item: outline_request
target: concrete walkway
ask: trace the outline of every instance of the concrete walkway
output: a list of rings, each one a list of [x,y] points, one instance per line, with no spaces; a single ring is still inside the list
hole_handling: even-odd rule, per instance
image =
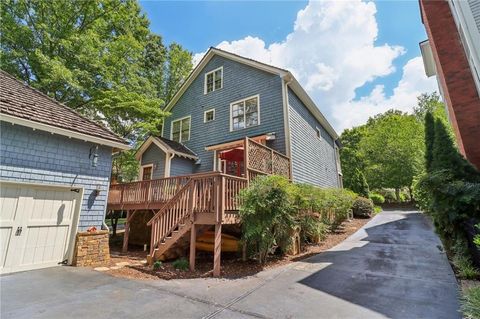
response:
[[[456,281],[439,241],[425,217],[417,212],[390,211],[379,214],[362,229],[342,243],[329,251],[287,266],[263,272],[249,278],[233,280],[221,279],[206,279],[159,281],[135,281],[116,278],[97,272],[69,267],[59,267],[0,277],[1,293],[1,318],[162,318],[432,318],[460,318]]]

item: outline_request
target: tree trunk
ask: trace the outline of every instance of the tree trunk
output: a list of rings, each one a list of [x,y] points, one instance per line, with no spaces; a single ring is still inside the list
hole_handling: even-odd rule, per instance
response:
[[[396,198],[397,202],[400,202],[400,189],[398,188],[395,189]]]

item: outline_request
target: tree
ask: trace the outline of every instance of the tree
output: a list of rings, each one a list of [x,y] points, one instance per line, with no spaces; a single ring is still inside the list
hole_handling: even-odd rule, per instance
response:
[[[344,130],[340,137],[340,139],[342,146],[340,150],[340,157],[342,169],[344,187],[354,190],[356,182],[356,170],[363,172],[365,168],[365,160],[360,150],[360,142],[365,134],[365,126],[360,126]]]
[[[425,116],[425,167],[427,172],[430,172],[433,159],[433,148],[435,132],[435,121],[433,116],[431,112],[428,112]]]
[[[418,173],[422,171],[424,164],[424,159],[423,124],[418,121],[414,116],[399,111],[391,110],[376,116],[368,120],[366,127],[367,132],[360,142],[359,147],[366,163],[365,174],[370,187],[377,188],[394,188],[396,191],[397,200],[399,200],[399,193],[401,188],[406,187],[410,189],[413,179]]]
[[[413,109],[413,113],[420,122],[423,122],[427,113],[431,113],[431,114],[441,118],[445,118],[447,120],[444,103],[440,101],[440,96],[435,92],[430,94],[426,93],[421,94],[417,99],[417,105]]]
[[[168,49],[164,47],[160,36],[152,34],[149,30],[149,22],[136,1],[130,0],[86,0],[79,2],[64,0],[51,1],[47,0],[3,0],[1,14],[2,22],[0,29],[2,38],[0,60],[3,69],[50,96],[89,117],[106,125],[118,134],[134,142],[148,133],[157,133],[163,119],[167,114],[161,110],[166,100],[166,89],[175,90],[191,68],[191,54],[177,44]],[[180,63],[168,63],[176,60]]]
[[[369,196],[369,192],[370,192],[368,183],[364,175],[359,169],[355,169],[355,173],[353,176],[350,189],[359,195],[368,198]]]

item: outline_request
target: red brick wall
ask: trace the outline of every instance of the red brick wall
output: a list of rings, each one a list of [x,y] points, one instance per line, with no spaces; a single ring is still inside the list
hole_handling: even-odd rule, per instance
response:
[[[451,122],[454,128],[459,148],[462,154],[480,170],[480,100],[462,43],[454,20],[448,2],[444,0],[420,0],[422,15],[423,20],[432,49],[436,65],[438,77],[443,90],[445,101],[448,107]]]

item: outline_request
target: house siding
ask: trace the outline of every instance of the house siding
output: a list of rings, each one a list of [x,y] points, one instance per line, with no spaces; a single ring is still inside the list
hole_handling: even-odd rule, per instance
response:
[[[295,94],[289,88],[288,92],[289,110],[289,121],[291,141],[291,152],[293,181],[295,182],[312,184],[321,187],[340,187],[335,155],[335,143],[333,138],[315,118]],[[321,140],[317,136],[317,126],[321,131]]]
[[[194,161],[190,159],[175,156],[172,160],[171,163],[170,172],[170,176],[179,176],[191,174],[194,170]]]
[[[0,127],[1,136],[0,141],[0,179],[3,180],[43,184],[68,185],[74,187],[84,187],[84,195],[81,208],[79,223],[79,230],[85,230],[91,226],[100,228],[104,219],[111,172],[111,158],[112,148],[98,145],[98,162],[96,167],[92,167],[89,157],[90,151],[96,144],[45,132],[18,125],[1,122]],[[97,188],[101,191],[98,197],[94,195]]]
[[[164,178],[165,176],[165,153],[157,146],[152,143],[142,155],[141,160],[141,165],[153,164],[153,170],[152,177],[153,179]]]
[[[204,150],[206,146],[218,144],[250,136],[254,136],[272,132],[276,132],[276,139],[267,145],[285,155],[285,137],[283,113],[282,80],[280,76],[268,73],[246,65],[218,56],[214,56],[199,75],[191,84],[178,101],[171,111],[171,115],[166,121],[165,126],[164,137],[170,138],[172,121],[186,116],[191,116],[191,136],[189,141],[184,143],[189,148],[198,155],[201,160],[201,165],[194,165],[194,172],[213,171],[213,152]],[[230,104],[235,101],[259,94],[260,98],[260,125],[236,131],[230,132]],[[223,88],[204,95],[204,74],[221,66],[223,66]],[[204,124],[204,111],[215,108],[215,120]]]

